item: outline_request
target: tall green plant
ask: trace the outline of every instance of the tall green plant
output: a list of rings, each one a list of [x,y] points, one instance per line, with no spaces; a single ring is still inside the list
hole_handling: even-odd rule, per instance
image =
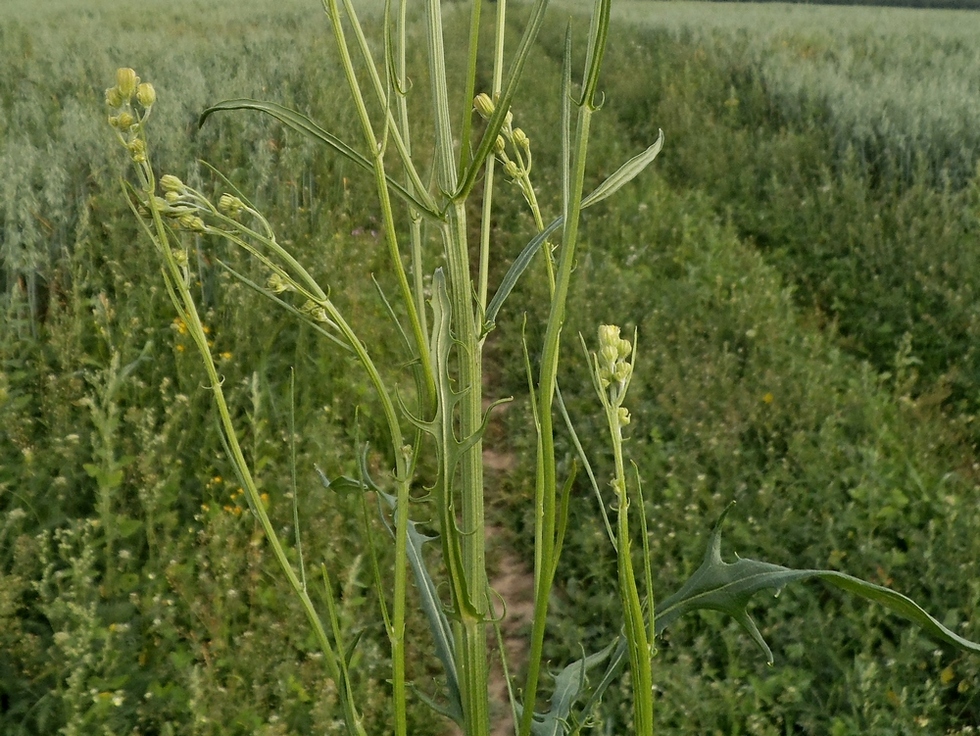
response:
[[[317,608],[301,553],[296,567],[266,511],[230,412],[194,296],[187,236],[206,234],[245,250],[268,275],[262,285],[224,264],[233,275],[356,357],[381,406],[389,444],[384,456],[390,470],[383,479],[371,477],[366,451],[358,450],[356,478],[323,478],[328,487],[353,489],[379,497],[395,546],[395,565],[389,576],[372,563],[380,612],[391,647],[392,718],[397,735],[407,733],[406,629],[409,573],[413,576],[446,681],[444,693],[432,706],[457,722],[468,736],[490,733],[488,639],[494,617],[486,570],[482,439],[493,407],[483,409],[482,348],[510,294],[538,255],[548,280],[550,299],[542,344],[524,345],[536,441],[534,607],[527,671],[520,700],[511,695],[520,736],[580,732],[605,690],[628,663],[633,691],[635,733],[653,734],[653,641],[666,625],[691,609],[711,608],[731,613],[769,653],[744,607],[752,593],[814,576],[889,606],[950,643],[977,652],[980,647],[951,633],[904,596],[837,573],[792,570],[749,560],[723,563],[717,528],[703,566],[680,591],[665,600],[654,616],[653,575],[642,503],[637,504],[641,521],[643,585],[637,585],[622,432],[630,417],[623,403],[636,358],[626,361],[633,348],[612,325],[602,327],[594,368],[596,389],[608,421],[616,472],[608,501],[593,480],[595,494],[616,514],[616,526],[605,520],[618,560],[618,589],[624,610],[623,635],[599,653],[584,656],[556,676],[549,711],[537,713],[549,607],[575,472],[561,480],[556,459],[556,412],[579,448],[559,391],[559,358],[582,210],[612,195],[642,171],[660,153],[663,135],[586,196],[585,183],[592,118],[597,110],[599,74],[609,34],[610,0],[595,0],[580,83],[573,86],[571,35],[566,32],[559,132],[562,142],[561,213],[546,226],[531,180],[531,144],[509,108],[545,14],[547,0],[534,2],[512,60],[504,60],[507,0],[498,0],[491,89],[475,97],[481,0],[473,5],[462,110],[452,110],[448,81],[441,1],[423,1],[419,34],[425,43],[428,91],[412,90],[405,59],[412,24],[407,1],[385,4],[381,55],[370,45],[351,0],[323,0],[362,134],[360,144],[347,143],[304,115],[271,102],[232,99],[205,110],[200,122],[220,111],[251,110],[266,113],[354,164],[374,181],[388,261],[399,290],[394,305],[385,299],[415,385],[412,397],[388,385],[374,359],[374,347],[362,340],[326,288],[278,241],[269,220],[221,175],[224,191],[216,201],[170,174],[157,178],[150,161],[146,130],[157,94],[130,69],[120,69],[106,96],[112,124],[133,161],[137,180],[126,189],[135,213],[158,253],[168,294],[201,355],[228,450],[251,508],[306,615],[337,687],[348,733],[365,734],[349,669],[356,639],[342,626],[328,568],[320,566],[325,607]],[[493,249],[488,224],[493,211],[495,162],[517,183],[531,209],[538,232],[522,250],[488,300]],[[435,457],[436,475],[429,492],[445,575],[440,580],[423,548],[429,539],[416,524],[422,457]],[[409,94],[425,97],[432,125],[430,170],[412,150],[419,125],[409,113]],[[481,198],[482,226],[471,245],[470,204]],[[366,523],[366,549],[371,556],[377,541]],[[602,665],[605,674],[591,681],[589,671]],[[478,137],[474,110],[485,120]]]

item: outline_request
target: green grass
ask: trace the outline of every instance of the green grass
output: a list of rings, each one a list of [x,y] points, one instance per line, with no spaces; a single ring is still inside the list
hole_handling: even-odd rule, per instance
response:
[[[669,142],[653,173],[588,215],[566,336],[592,335],[599,321],[640,328],[627,449],[643,475],[659,594],[673,592],[698,563],[709,526],[735,497],[725,550],[796,567],[837,567],[906,592],[964,637],[980,638],[978,478],[973,458],[978,380],[976,296],[979,284],[975,119],[975,15],[934,11],[635,2],[616,6],[633,30],[617,31],[602,84],[607,101],[597,120],[593,181],[664,127]],[[0,653],[0,731],[7,733],[332,733],[340,714],[299,613],[272,579],[273,562],[248,518],[210,413],[210,397],[116,184],[122,166],[105,123],[101,95],[118,65],[133,65],[158,88],[154,157],[166,171],[204,178],[197,156],[219,165],[270,214],[282,237],[321,264],[336,298],[368,331],[382,309],[372,297],[344,288],[382,267],[366,180],[256,116],[217,118],[198,133],[192,121],[208,103],[242,94],[274,99],[345,127],[353,120],[331,89],[328,29],[314,3],[253,0],[230,8],[180,0],[161,13],[103,3],[11,3],[0,12],[0,238],[3,293],[0,348]],[[733,623],[705,614],[669,630],[654,665],[661,733],[965,734],[980,721],[980,664],[921,637],[900,621],[812,584],[757,603],[754,614],[777,655],[772,669]],[[343,616],[365,628],[356,669],[371,734],[387,731],[387,645],[374,617],[354,501],[318,490],[314,462],[330,474],[347,473],[357,403],[362,436],[377,437],[379,419],[365,387],[351,381],[352,366],[201,260],[199,285],[234,410],[250,429],[245,443],[278,526],[290,527],[287,430],[289,368],[296,368],[301,512],[307,556],[343,571]],[[576,488],[552,639],[604,646],[619,598],[604,585],[616,571],[589,491]],[[558,146],[545,121],[558,100],[538,99],[555,75],[559,23],[550,26],[514,112],[534,143],[537,184],[554,192]],[[561,382],[574,417],[606,476],[601,421],[575,340],[566,339],[570,369]],[[528,551],[528,470],[489,492],[519,551]],[[516,253],[534,227],[515,202],[497,220],[495,246]],[[525,393],[519,354],[491,352],[502,395]],[[607,734],[627,731],[629,702],[613,693],[600,714]],[[439,733],[441,724],[414,700],[410,733]],[[544,284],[530,282],[521,293],[532,335]],[[508,440],[530,467],[534,438],[514,430]],[[500,319],[501,338],[520,334],[520,309]],[[412,675],[424,688],[432,674],[424,661]],[[553,664],[581,654],[554,646]]]

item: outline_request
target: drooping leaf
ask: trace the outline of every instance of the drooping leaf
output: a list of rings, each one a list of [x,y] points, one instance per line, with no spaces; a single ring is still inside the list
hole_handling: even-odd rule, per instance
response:
[[[980,654],[980,645],[957,635],[930,615],[911,599],[895,591],[837,571],[812,569],[796,570],[769,563],[739,558],[733,563],[725,563],[721,557],[721,527],[730,507],[722,515],[711,534],[703,562],[679,591],[662,602],[656,611],[655,629],[658,634],[684,614],[701,609],[717,610],[734,617],[765,654],[769,663],[773,663],[773,655],[747,610],[748,601],[757,591],[768,590],[777,593],[790,583],[815,578],[846,591],[882,605],[919,626],[931,636],[955,647]]]
[[[373,174],[374,168],[370,160],[337,137],[321,127],[308,117],[298,112],[272,102],[262,101],[244,98],[221,101],[208,108],[201,115],[198,123],[201,127],[209,117],[216,112],[238,110],[253,110],[268,114],[294,130],[325,145],[360,167]],[[425,204],[398,182],[386,176],[387,185],[392,191],[419,211],[436,220],[442,220],[441,214]]]

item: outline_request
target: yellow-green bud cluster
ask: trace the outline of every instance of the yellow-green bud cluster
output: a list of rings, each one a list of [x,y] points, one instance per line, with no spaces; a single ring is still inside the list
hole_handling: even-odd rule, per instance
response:
[[[531,168],[530,139],[521,128],[513,128],[513,114],[507,110],[500,132],[494,141],[493,154],[503,165],[505,175],[517,182],[525,192],[525,197],[531,193],[529,179]],[[480,93],[474,99],[474,108],[484,120],[489,120],[496,110],[496,102],[487,93]],[[512,148],[513,159],[507,152],[508,143]]]
[[[632,374],[633,364],[627,360],[632,352],[632,344],[627,340],[620,337],[620,327],[613,325],[601,325],[598,330],[599,342],[599,350],[596,356],[599,382],[603,390],[608,390],[610,402],[613,406],[620,407]],[[628,424],[629,417],[627,411],[625,419]]]
[[[118,133],[122,142],[130,153],[134,162],[142,164],[147,162],[145,144],[139,136],[142,125],[148,116],[157,96],[152,84],[142,83],[132,68],[119,68],[116,74],[116,85],[105,90],[105,101],[110,110],[108,122]]]

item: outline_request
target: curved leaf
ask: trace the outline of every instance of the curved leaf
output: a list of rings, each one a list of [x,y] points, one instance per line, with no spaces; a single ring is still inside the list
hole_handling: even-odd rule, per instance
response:
[[[206,109],[201,115],[198,122],[200,128],[214,112],[238,110],[252,110],[265,113],[275,118],[288,127],[321,143],[343,156],[358,166],[373,174],[374,170],[372,162],[366,157],[341,140],[318,125],[308,117],[298,112],[272,102],[261,101],[245,98],[239,98],[220,102]],[[422,202],[401,184],[386,176],[386,180],[390,189],[420,212],[436,220],[442,220],[442,215]]]
[[[980,645],[957,635],[930,615],[911,599],[895,591],[837,571],[812,569],[796,570],[768,563],[739,558],[735,563],[725,563],[721,557],[721,527],[730,505],[713,529],[702,564],[679,591],[662,602],[656,613],[655,629],[658,634],[682,615],[698,609],[718,610],[735,618],[767,656],[768,663],[773,663],[773,654],[746,610],[749,599],[760,590],[780,591],[789,583],[817,577],[829,584],[882,605],[916,624],[933,637],[960,649],[980,654]]]

